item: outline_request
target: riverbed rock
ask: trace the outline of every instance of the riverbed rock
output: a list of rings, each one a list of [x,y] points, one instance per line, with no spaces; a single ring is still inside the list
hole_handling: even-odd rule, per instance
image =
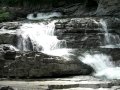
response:
[[[32,81],[33,80],[11,80],[13,81],[9,80],[7,80],[3,81],[5,80],[0,81],[0,85],[6,87],[4,86],[9,86],[15,89],[16,90],[16,89],[21,90],[101,90],[99,89],[106,90],[119,90],[120,86],[119,87],[120,83],[119,80],[104,80],[96,78],[92,76],[71,76],[71,77],[55,78],[48,78],[40,79],[36,79]]]
[[[0,36],[0,44],[6,44],[17,45],[17,35],[16,34],[6,33],[1,33]]]
[[[48,77],[52,77],[56,76],[55,77],[71,75],[79,75],[77,74],[85,75],[89,74],[94,70],[91,67],[82,63],[78,60],[74,60],[68,61],[65,59],[61,57],[57,57],[48,55],[38,52],[16,52],[16,56],[14,60],[11,55],[15,56],[13,54],[13,52],[7,52],[8,54],[5,53],[5,54],[7,58],[4,58],[4,63],[2,62],[0,62],[3,66],[1,66],[1,70],[0,71],[2,71],[1,75],[1,76],[6,77],[10,77],[27,78],[33,78]],[[9,57],[11,56],[11,58],[8,58],[7,55],[10,54]]]
[[[18,23],[4,23],[4,29],[10,30],[14,30],[19,29],[20,24]]]

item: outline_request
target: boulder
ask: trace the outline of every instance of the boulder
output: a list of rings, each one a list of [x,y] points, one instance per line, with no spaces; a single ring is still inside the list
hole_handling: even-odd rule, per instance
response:
[[[49,77],[55,77],[71,75],[86,75],[90,74],[93,70],[90,66],[84,64],[78,60],[72,60],[68,61],[61,57],[51,56],[38,52],[39,53],[35,52],[18,52],[17,51],[15,60],[10,60],[3,58],[5,59],[5,63],[4,65],[1,61],[1,64],[3,64],[2,68],[3,72],[2,73],[3,77],[10,77],[27,78],[32,78]]]

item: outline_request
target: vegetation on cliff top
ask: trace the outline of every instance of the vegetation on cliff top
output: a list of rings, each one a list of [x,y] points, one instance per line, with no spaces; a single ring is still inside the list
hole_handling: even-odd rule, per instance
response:
[[[0,22],[5,21],[7,21],[10,17],[10,13],[3,10],[0,10]]]

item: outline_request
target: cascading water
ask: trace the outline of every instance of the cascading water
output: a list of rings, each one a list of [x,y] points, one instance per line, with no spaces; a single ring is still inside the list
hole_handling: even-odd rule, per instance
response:
[[[109,79],[120,79],[120,73],[119,75],[120,71],[120,67],[116,67],[112,62],[111,59],[112,61],[111,57],[103,54],[94,54],[86,53],[85,52],[84,57],[81,58],[80,56],[79,58],[82,62],[91,66],[95,71],[94,76],[99,77],[101,77]],[[119,35],[114,35],[110,33],[109,32],[107,28],[107,23],[102,19],[101,18],[100,23],[102,26],[101,31],[105,32],[104,33],[104,39],[105,37],[104,41],[104,45],[99,47],[103,48],[119,48],[120,46],[120,40]]]
[[[64,40],[59,40],[58,41],[57,36],[54,36],[55,24],[56,21],[57,23],[57,20],[50,21],[48,20],[49,21],[44,21],[37,23],[24,23],[20,28],[18,31],[18,35],[20,38],[18,42],[18,48],[24,51],[26,51],[30,50],[31,47],[33,50],[34,51],[40,51],[47,54],[57,56],[61,56],[68,55],[70,50],[71,49],[67,49],[65,48],[66,46],[66,41]]]
[[[79,58],[82,62],[91,66],[95,71],[94,76],[99,77],[101,77],[109,79],[120,79],[120,73],[119,75],[120,71],[120,67],[115,67],[115,66],[112,62],[111,60],[110,62],[111,58],[112,57],[102,54],[96,54],[92,55],[92,54],[85,53],[84,55],[85,56],[81,58],[80,56]]]
[[[114,35],[110,33],[109,32],[107,28],[107,24],[105,20],[101,19],[100,22],[100,23],[102,26],[101,31],[105,32],[104,33],[104,39],[105,37],[104,41],[104,45],[100,47],[105,48],[119,48],[120,46],[120,39],[119,35]]]
[[[31,49],[31,47],[33,51],[35,51],[42,52],[50,55],[59,56],[67,56],[66,60],[67,59],[70,59],[67,57],[71,54],[69,53],[73,50],[65,48],[66,46],[66,41],[64,40],[59,40],[58,41],[57,36],[54,35],[55,26],[55,22],[56,24],[57,20],[51,20],[53,21],[47,20],[48,21],[43,21],[38,23],[24,23],[20,28],[18,31],[18,35],[20,38],[18,42],[18,48],[24,51],[27,51]],[[95,74],[94,75],[98,77],[105,77],[109,79],[120,79],[120,74],[119,76],[120,71],[120,67],[115,67],[111,61],[109,60],[112,59],[108,56],[103,54],[96,54],[92,55],[87,53],[88,54],[84,54],[85,57],[83,58],[79,57],[81,61],[82,58],[82,62],[91,66],[95,70]],[[116,36],[109,34],[108,30],[107,32],[107,26],[104,20],[100,20],[100,24],[101,24],[103,28],[102,28],[106,34],[105,35],[105,46],[110,45],[111,45],[111,42],[113,46],[116,42],[119,41],[115,39],[119,39],[119,37],[116,38]],[[114,44],[113,41],[114,40],[116,40],[115,42]]]

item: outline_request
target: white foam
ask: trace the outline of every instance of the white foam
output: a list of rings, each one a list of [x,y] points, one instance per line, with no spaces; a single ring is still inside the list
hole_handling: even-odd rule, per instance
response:
[[[95,71],[94,76],[100,77],[104,77],[108,79],[120,79],[120,73],[119,75],[120,71],[120,67],[115,67],[111,60],[111,57],[103,54],[95,54],[93,55],[86,53],[85,52],[84,57],[81,58],[80,56],[79,58],[82,62],[91,66]]]
[[[54,35],[55,26],[55,22],[58,22],[55,20],[53,21],[52,21],[48,23],[41,22],[39,23],[24,23],[20,28],[18,31],[18,36],[22,35],[20,36],[22,36],[22,40],[19,39],[18,48],[20,49],[22,46],[23,51],[27,51],[30,49],[26,48],[30,46],[28,46],[29,41],[26,39],[30,38],[32,45],[34,50],[42,52],[50,55],[57,56],[62,56],[66,58],[68,58],[70,54],[69,51],[70,53],[71,49],[64,48],[68,46],[66,46],[66,41],[64,40],[59,40],[58,41],[57,36]],[[40,49],[38,48],[42,48],[42,50]]]
[[[32,20],[37,20],[46,19],[54,17],[61,17],[63,15],[59,12],[48,12],[46,13],[37,13],[36,17],[32,16],[35,14],[29,14],[27,17],[27,19]]]

